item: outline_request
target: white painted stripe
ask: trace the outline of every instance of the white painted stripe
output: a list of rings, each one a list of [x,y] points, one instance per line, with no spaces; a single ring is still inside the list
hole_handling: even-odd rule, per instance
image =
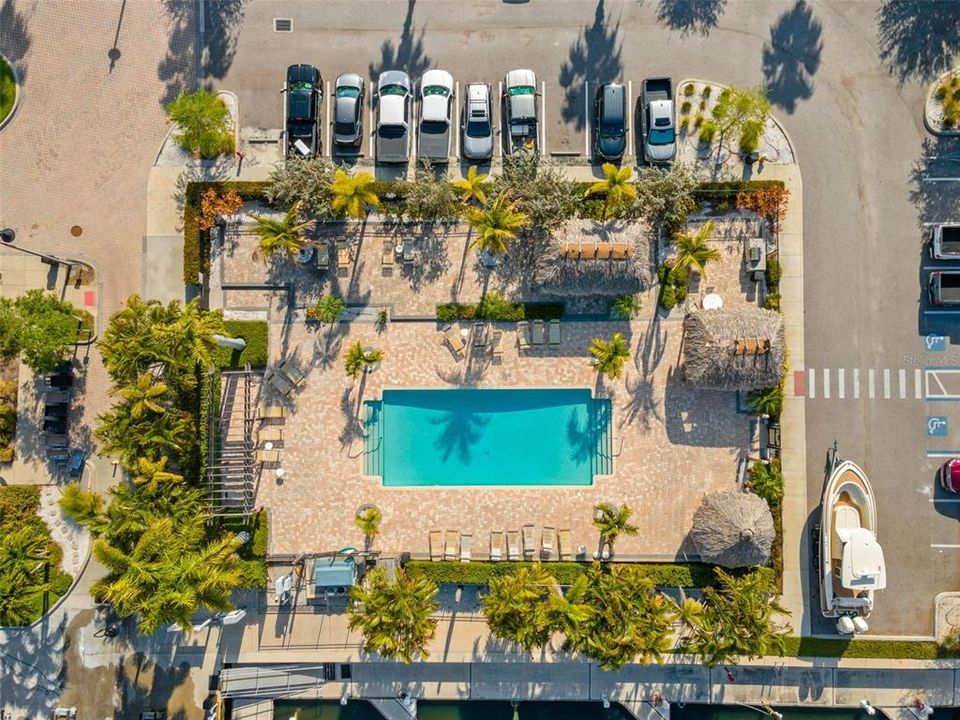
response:
[[[633,120],[634,114],[631,109],[633,107],[632,102],[632,80],[628,81],[627,109],[628,109],[626,122],[627,136],[627,153],[629,156],[633,156]]]
[[[816,370],[812,368],[808,370],[808,388],[807,397],[811,399],[816,399]]]
[[[591,120],[590,113],[589,88],[589,81],[585,79],[584,86],[585,130],[586,130],[584,139],[585,145],[585,157],[590,158],[590,124]],[[545,119],[541,118],[541,122],[545,122]]]
[[[931,544],[930,546],[931,548],[948,549],[960,549],[960,544]]]
[[[855,400],[860,398],[860,368],[853,368],[853,396]]]
[[[890,369],[886,368],[883,371],[883,384],[884,386],[883,391],[884,399],[890,399]]]
[[[899,399],[906,399],[906,369],[899,369],[898,375],[899,385]]]
[[[497,101],[496,120],[498,131],[497,156],[502,158],[503,152],[503,146],[504,140],[502,106],[502,94],[503,90],[502,81],[498,83]]]
[[[951,499],[945,498],[941,499],[935,498],[929,498],[929,503],[936,503],[953,504],[960,503],[960,499]]]
[[[960,177],[939,177],[935,178],[927,176],[921,179],[925,182],[960,182]]]
[[[460,142],[460,132],[458,128],[452,127],[450,131],[454,131],[454,157],[459,160],[460,156],[459,144]],[[460,111],[459,98],[459,82],[455,81],[454,102],[454,113],[458,113]]]
[[[824,368],[822,372],[823,372],[823,395],[824,399],[829,399],[831,390],[830,389],[830,371],[828,368]]]
[[[868,372],[868,399],[875,399],[875,369],[870,368]]]
[[[540,117],[541,139],[541,143],[542,145],[540,153],[544,158],[547,154],[547,147],[545,103],[545,81],[541,81],[541,113]]]
[[[914,387],[915,393],[914,395],[915,399],[919,400],[923,398],[922,379],[922,373],[920,369],[915,369],[914,374]]]
[[[326,81],[325,85],[326,101],[326,113],[325,134],[326,139],[325,144],[323,155],[331,158],[332,152],[330,136],[332,120],[331,111],[331,105],[330,82]]]
[[[845,369],[841,367],[838,371],[838,395],[840,399],[845,399]]]
[[[924,315],[960,315],[960,310],[924,310]]]

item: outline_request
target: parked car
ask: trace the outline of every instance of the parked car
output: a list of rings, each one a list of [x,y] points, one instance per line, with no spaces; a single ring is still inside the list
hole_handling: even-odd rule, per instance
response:
[[[482,161],[491,159],[493,154],[494,138],[492,115],[492,104],[490,86],[483,83],[470,83],[465,90],[465,103],[462,122],[462,143],[464,159]]]
[[[600,86],[596,93],[594,105],[593,132],[594,151],[597,156],[606,161],[617,161],[621,159],[626,149],[626,93],[623,84],[607,83]]]
[[[505,77],[503,97],[507,130],[505,140],[505,150],[509,155],[521,150],[539,151],[539,139],[537,105],[536,77],[532,70],[520,69],[508,72]]]
[[[960,493],[960,458],[952,458],[943,463],[939,474],[940,483],[944,490],[954,493]]]
[[[319,121],[320,113],[320,103],[323,93],[323,82],[320,72],[313,66],[306,63],[288,66],[283,92],[285,96],[285,106],[286,156],[313,157],[319,154],[320,148]]]
[[[421,103],[417,150],[418,159],[437,164],[444,164],[449,161],[454,83],[452,75],[448,71],[432,69],[422,75],[420,94]]]
[[[930,274],[928,287],[930,302],[935,305],[960,305],[960,271],[935,271]]]
[[[931,228],[930,239],[930,254],[933,259],[944,260],[955,260],[960,259],[960,224],[938,223]]]
[[[409,121],[411,97],[411,86],[409,77],[406,72],[393,70],[383,72],[378,79],[377,103],[378,107],[378,119],[376,131],[376,161],[384,163],[406,163],[409,158]]]
[[[676,137],[674,104],[671,78],[652,78],[644,80],[641,95],[641,127],[643,138],[644,157],[647,162],[654,163],[670,162],[676,154]]]
[[[336,78],[335,89],[333,139],[335,144],[342,146],[360,146],[363,137],[362,121],[365,91],[364,79],[360,75],[353,73],[343,73]]]

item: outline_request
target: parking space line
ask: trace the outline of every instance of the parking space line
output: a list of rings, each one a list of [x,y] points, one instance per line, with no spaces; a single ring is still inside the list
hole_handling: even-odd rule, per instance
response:
[[[960,456],[960,450],[927,450],[926,455],[929,457],[955,457]]]
[[[545,81],[541,80],[541,122],[540,120],[541,127],[541,155],[546,157],[547,153],[545,110]]]
[[[860,398],[860,368],[853,368],[853,396],[855,400]]]
[[[455,117],[459,118],[459,82],[455,81],[453,109],[450,120],[451,128],[450,127],[451,132],[454,132],[454,157],[459,160],[460,154],[459,146],[460,140],[459,122],[455,125],[453,121]]]
[[[868,399],[875,399],[875,369],[870,368],[868,372]]]
[[[935,178],[927,176],[923,178],[923,182],[960,182],[960,177],[939,177]]]
[[[326,81],[325,85],[326,101],[326,110],[327,122],[325,127],[326,133],[326,141],[323,155],[324,154],[328,157],[332,157],[332,148],[330,143],[331,137],[331,123],[332,125],[331,108],[330,81]]]
[[[375,109],[375,102],[376,92],[371,91],[370,96],[370,124],[369,145],[369,151],[370,157],[376,161],[374,149],[374,136],[376,132]]]
[[[499,129],[499,141],[497,144],[497,157],[503,157],[503,149],[504,135],[502,111],[502,81],[498,82],[497,105],[496,121]]]
[[[589,80],[584,80],[584,98],[585,120],[585,127],[586,129],[584,141],[585,145],[585,156],[590,157],[590,150],[589,146],[590,140],[590,118],[589,95]]]
[[[823,399],[830,399],[830,372],[828,368],[824,368],[822,371],[823,375]]]
[[[906,369],[899,369],[899,399],[906,399]]]
[[[936,549],[960,549],[960,544],[931,544],[930,547]]]
[[[811,399],[816,399],[816,373],[815,369],[809,369],[808,388],[808,392],[807,397]]]
[[[628,156],[633,156],[633,138],[632,121],[633,117],[632,108],[632,80],[627,83],[628,94],[627,99],[626,129],[627,131],[627,152]]]
[[[841,399],[845,399],[845,369],[841,367],[838,371],[838,397]]]
[[[922,373],[920,369],[915,369],[914,374],[915,399],[919,400],[923,398],[922,379]]]
[[[417,136],[421,119],[418,112],[422,112],[422,104],[418,101],[417,88],[417,82],[415,81],[411,84],[412,90],[411,115],[411,121],[408,136],[408,157],[413,160],[415,174],[419,165],[417,155],[418,150],[417,143]]]
[[[890,399],[890,368],[884,368],[883,373],[884,399]]]
[[[932,503],[955,504],[960,503],[960,499],[942,498],[928,498],[929,502]]]

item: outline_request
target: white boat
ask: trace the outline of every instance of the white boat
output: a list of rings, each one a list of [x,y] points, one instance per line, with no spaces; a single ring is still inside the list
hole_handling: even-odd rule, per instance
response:
[[[832,472],[823,494],[820,544],[821,608],[825,617],[840,618],[838,628],[841,633],[863,632],[867,629],[865,619],[873,609],[875,591],[886,587],[886,573],[883,553],[876,537],[877,523],[875,499],[871,486],[863,470],[851,461],[841,461]]]

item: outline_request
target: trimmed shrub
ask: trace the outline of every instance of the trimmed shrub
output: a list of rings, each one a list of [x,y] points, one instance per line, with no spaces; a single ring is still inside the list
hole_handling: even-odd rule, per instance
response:
[[[697,125],[700,129],[698,137],[701,143],[708,145],[712,143],[717,132],[717,126],[714,120],[707,120]]]
[[[246,341],[246,346],[241,352],[228,347],[218,347],[214,358],[217,369],[242,369],[247,363],[253,368],[265,367],[268,359],[268,325],[266,321],[254,320],[224,320],[225,334],[229,337],[240,337]]]
[[[773,460],[769,463],[755,462],[749,467],[747,485],[751,491],[771,504],[782,500],[784,494],[782,470],[779,460]]]
[[[691,109],[692,105],[691,101],[686,100],[681,103],[680,110],[681,114],[685,115],[689,113]]]
[[[563,303],[512,303],[504,299],[496,293],[490,293],[478,304],[445,303],[437,306],[436,318],[439,322],[451,322],[462,320],[482,319],[492,321],[516,322],[524,320],[539,319],[543,320],[560,319],[563,313],[564,307]],[[490,295],[497,295],[497,299],[489,300]]]
[[[781,295],[778,293],[769,293],[764,300],[763,307],[766,309],[773,310],[779,312],[781,311]]]
[[[682,92],[685,97],[689,97],[695,94],[695,87],[693,83],[687,83],[684,87]]]

